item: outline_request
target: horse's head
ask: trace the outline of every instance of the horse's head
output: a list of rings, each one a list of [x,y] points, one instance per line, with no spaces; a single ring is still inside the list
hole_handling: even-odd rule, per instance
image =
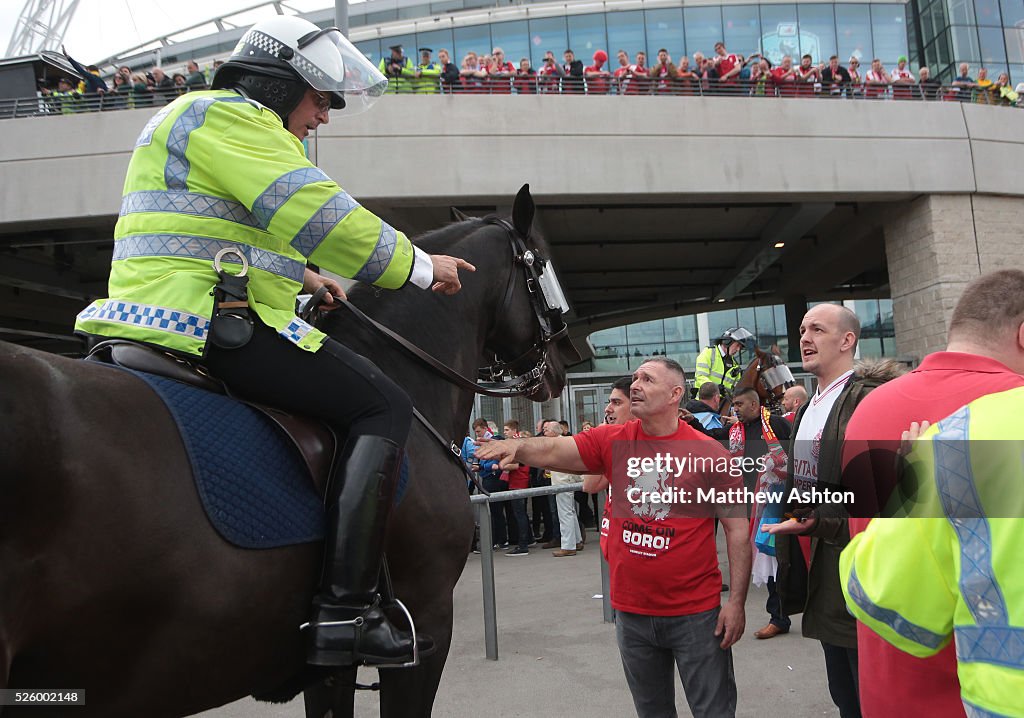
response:
[[[759,388],[759,393],[763,392],[766,396],[761,399],[774,404],[780,402],[786,390],[796,383],[790,369],[775,352],[766,352],[757,347],[755,350],[756,356],[753,363],[757,365],[756,371]]]
[[[495,363],[481,371],[490,379],[511,376],[521,379],[526,395],[534,401],[543,401],[559,395],[565,383],[566,366],[580,361],[580,355],[569,338],[565,315],[569,308],[552,263],[550,250],[546,242],[533,231],[535,205],[529,191],[529,185],[524,185],[516,196],[511,217],[507,219],[489,219],[485,221],[503,228],[506,238],[506,251],[510,260],[498,310],[498,319],[486,337],[485,351],[495,356]]]

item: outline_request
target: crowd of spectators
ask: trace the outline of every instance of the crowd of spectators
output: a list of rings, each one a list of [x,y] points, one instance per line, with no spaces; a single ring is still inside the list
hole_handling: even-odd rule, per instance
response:
[[[64,76],[58,79],[55,87],[43,80],[38,81],[39,112],[49,114],[69,114],[85,112],[128,109],[163,106],[181,95],[192,91],[208,89],[210,76],[223,61],[216,61],[204,70],[195,60],[190,60],[181,70],[170,75],[161,67],[154,67],[145,72],[135,72],[128,66],[120,66],[112,76],[103,79],[99,68],[94,65],[83,67],[69,58],[84,79],[76,81]]]
[[[388,92],[402,94],[473,94],[712,95],[808,97],[951,101],[1024,107],[1024,81],[1012,88],[1007,72],[991,80],[986,68],[979,68],[975,79],[967,62],[959,65],[957,77],[947,85],[932,76],[928,67],[920,67],[915,75],[902,55],[890,71],[876,58],[865,70],[856,56],[844,64],[834,55],[825,62],[815,63],[813,56],[804,54],[798,61],[786,54],[776,66],[759,52],[746,56],[732,53],[719,41],[709,57],[698,51],[675,62],[665,48],[659,49],[652,63],[641,50],[632,57],[624,50],[618,50],[613,68],[605,50],[596,50],[587,66],[568,48],[559,62],[552,51],[546,51],[540,68],[532,67],[530,59],[522,58],[516,67],[498,46],[489,54],[467,53],[457,67],[446,48],[439,50],[435,61],[432,48],[420,48],[418,64],[406,56],[402,45],[391,46],[389,56],[382,58],[378,66],[389,81]],[[62,77],[53,88],[40,80],[38,112],[48,114],[161,106],[187,92],[209,88],[209,79],[221,60],[204,69],[193,59],[171,76],[160,66],[141,73],[124,65],[104,81],[97,66],[81,67],[74,63],[85,79],[77,82]]]
[[[421,48],[418,65],[405,56],[402,45],[391,46],[391,56],[381,60],[380,68],[389,78],[390,93],[535,94],[717,95],[802,97],[806,96],[946,100],[1003,105],[1022,105],[1024,83],[1012,88],[1007,73],[1001,73],[995,82],[988,79],[986,69],[979,69],[977,81],[971,78],[965,62],[956,81],[944,87],[925,66],[918,69],[916,77],[902,56],[890,71],[877,59],[871,60],[870,67],[863,71],[856,56],[843,65],[837,55],[816,64],[812,55],[803,55],[798,62],[786,55],[777,66],[759,52],[746,56],[730,53],[722,41],[717,43],[711,56],[695,51],[692,61],[685,55],[676,64],[666,49],[660,49],[652,63],[642,51],[632,57],[624,50],[617,51],[615,68],[610,66],[607,52],[597,49],[588,67],[568,48],[559,62],[552,51],[546,51],[540,68],[533,67],[529,58],[522,58],[516,67],[498,46],[489,54],[467,53],[458,67],[451,60],[449,50],[441,49],[435,62],[431,48]]]

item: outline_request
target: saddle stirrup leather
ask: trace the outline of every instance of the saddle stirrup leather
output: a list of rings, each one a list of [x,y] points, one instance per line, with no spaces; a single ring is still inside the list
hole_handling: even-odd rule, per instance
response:
[[[380,580],[385,531],[394,498],[402,452],[394,442],[379,436],[359,436],[348,440],[332,474],[327,493],[327,532],[325,538],[323,571],[310,622],[302,626],[307,630],[307,662],[316,665],[412,666],[417,664],[421,654],[432,647],[432,641],[416,633],[410,613],[398,599],[390,600],[406,617],[413,632],[395,628],[385,613],[385,605],[378,591]]]

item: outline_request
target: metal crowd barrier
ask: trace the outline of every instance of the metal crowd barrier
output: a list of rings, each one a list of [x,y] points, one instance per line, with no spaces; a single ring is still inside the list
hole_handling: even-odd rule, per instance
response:
[[[530,76],[526,78],[474,78],[452,83],[417,80],[400,80],[389,87],[389,94],[514,95],[602,95],[690,97],[775,97],[805,99],[893,101],[954,101],[1003,106],[1024,106],[1024,97],[1013,104],[990,86],[984,89],[972,86],[901,84],[848,84],[796,83],[777,85],[771,82],[743,81],[723,84],[713,80],[687,80],[638,77],[620,80],[612,77],[600,78],[566,79],[555,76]],[[163,93],[58,94],[40,95],[30,97],[0,99],[0,119],[77,114],[92,112],[161,107],[180,94],[176,90]]]
[[[490,495],[478,494],[471,496],[471,503],[475,506],[479,527],[479,549],[480,547],[483,598],[486,659],[498,661],[498,637],[494,569],[493,534],[489,504],[513,500],[552,495],[582,490],[582,482],[575,483],[511,490],[494,493]],[[601,565],[603,616],[604,622],[614,622],[614,616],[610,603],[610,576],[607,563],[597,550]],[[604,491],[599,496],[599,506],[604,506]]]

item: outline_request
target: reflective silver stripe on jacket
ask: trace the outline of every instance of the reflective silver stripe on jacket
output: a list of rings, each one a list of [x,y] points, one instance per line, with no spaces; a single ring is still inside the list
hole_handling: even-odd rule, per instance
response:
[[[965,406],[941,422],[933,441],[936,486],[947,518],[957,534],[960,546],[961,567],[959,585],[962,596],[977,625],[1008,626],[1008,612],[1005,599],[995,577],[992,562],[991,528],[984,512],[974,479],[968,443],[970,409]]]
[[[239,96],[232,97],[202,97],[193,102],[175,120],[167,137],[167,158],[164,173],[166,187],[170,190],[185,190],[190,164],[186,154],[190,134],[204,123],[209,109],[215,102],[227,102],[231,103],[248,102],[246,98]]]
[[[329,177],[317,167],[305,167],[286,173],[277,179],[253,202],[252,211],[261,226],[265,229],[269,227],[274,215],[288,200],[294,194],[307,185],[318,182],[330,181]]]
[[[304,256],[309,257],[335,226],[340,222],[353,210],[359,206],[357,202],[344,191],[340,191],[332,197],[312,215],[308,221],[296,234],[291,242],[292,246]]]
[[[847,588],[851,598],[866,614],[889,627],[900,636],[920,645],[936,650],[940,647],[947,637],[931,631],[910,621],[896,611],[876,605],[868,596],[859,580],[854,566],[847,583]]]
[[[381,221],[381,229],[376,246],[367,261],[359,271],[352,277],[359,281],[370,283],[374,282],[385,272],[393,257],[397,239],[397,232],[386,223]]]
[[[228,241],[195,236],[172,234],[143,234],[125,237],[117,240],[114,248],[113,261],[139,257],[153,257],[158,256],[191,258],[211,261],[220,249],[233,248],[244,254],[251,267],[260,269],[300,283],[303,281],[305,264],[288,257],[266,250]],[[230,263],[238,263],[237,258],[227,254],[222,261]]]
[[[182,190],[148,190],[129,193],[123,197],[120,210],[120,216],[136,213],[155,212],[175,213],[227,220],[251,227],[262,227],[261,223],[240,202]]]

